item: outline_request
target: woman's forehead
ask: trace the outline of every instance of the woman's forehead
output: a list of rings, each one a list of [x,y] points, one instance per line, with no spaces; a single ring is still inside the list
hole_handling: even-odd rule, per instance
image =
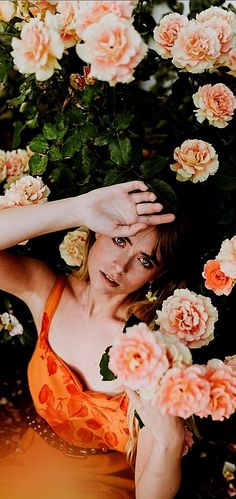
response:
[[[129,238],[131,241],[132,245],[140,250],[146,251],[147,249],[152,252],[156,250],[157,243],[158,239],[158,232],[156,227],[152,227],[143,230],[136,234],[136,235]]]

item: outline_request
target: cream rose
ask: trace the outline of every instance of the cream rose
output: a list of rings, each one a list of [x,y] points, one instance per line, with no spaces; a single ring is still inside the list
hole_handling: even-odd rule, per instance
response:
[[[0,182],[3,182],[5,180],[6,176],[6,165],[5,161],[6,159],[6,155],[5,151],[1,150],[0,151]]]
[[[175,13],[171,13],[164,16],[161,20],[158,26],[155,27],[154,32],[154,39],[156,43],[154,48],[158,54],[164,58],[172,58],[172,48],[178,36],[180,31],[183,27],[188,25],[188,19],[186,16]]]
[[[172,335],[167,334],[156,331],[154,334],[158,341],[164,345],[166,350],[166,355],[168,359],[171,368],[178,368],[189,367],[192,363],[192,356],[190,350],[186,345],[181,342],[176,340]]]
[[[131,23],[112,14],[107,14],[98,22],[88,27],[83,34],[84,44],[77,44],[76,48],[78,56],[86,62],[91,64],[91,71],[90,76],[103,81],[108,81],[112,87],[118,82],[125,83],[129,83],[134,79],[133,74],[135,68],[143,58],[147,52],[148,48],[137,31],[134,28]]]
[[[176,180],[183,181],[190,180],[194,183],[205,181],[209,176],[215,174],[219,166],[218,157],[214,148],[207,142],[197,139],[188,139],[182,143],[182,145],[174,150],[174,158],[177,162],[170,165],[171,170],[177,172]]]
[[[80,267],[82,264],[84,259],[86,243],[88,239],[88,228],[84,227],[81,227],[73,231],[67,233],[59,247],[60,254],[63,259],[68,265],[72,266],[76,266]]]
[[[197,348],[209,344],[209,342],[213,340],[214,334],[214,325],[218,317],[218,313],[216,309],[212,304],[210,298],[204,296],[190,291],[187,289],[177,289],[172,296],[168,297],[162,304],[162,310],[157,310],[157,318],[155,322],[159,327],[161,333],[173,335],[177,338],[176,339],[191,348]]]
[[[216,30],[215,30],[208,26],[203,24],[199,24],[194,21],[190,21],[188,26],[182,28],[179,33],[178,37],[175,42],[172,49],[173,63],[176,67],[184,69],[192,73],[200,73],[213,67],[215,60],[221,55],[221,47]]]
[[[227,73],[233,76],[236,76],[236,48],[232,48],[227,55],[227,56],[225,60],[225,65],[231,70]]]
[[[0,315],[0,331],[3,330],[9,331],[8,332],[10,336],[22,335],[23,333],[23,327],[14,315],[10,313],[6,312]]]
[[[204,23],[208,21],[210,21],[214,18],[220,19],[226,21],[231,27],[235,26],[236,21],[236,17],[234,13],[225,9],[216,6],[212,6],[196,15],[196,20],[200,23]]]
[[[48,11],[44,22],[36,18],[30,19],[30,21],[24,23],[21,33],[21,39],[15,38],[12,39],[12,44],[13,50],[11,53],[15,64],[20,73],[35,73],[36,78],[40,81],[46,80],[52,76],[55,69],[60,69],[60,66],[57,60],[61,58],[63,54],[64,46],[60,33],[55,28],[55,24],[53,21],[53,17]]]
[[[223,272],[229,277],[233,279],[236,279],[236,235],[229,239],[224,240],[221,246],[219,254],[217,256],[218,261],[219,259],[220,264],[220,268],[222,272]]]
[[[25,206],[31,204],[41,204],[47,201],[47,198],[50,192],[49,188],[44,184],[39,176],[35,177],[35,178],[29,175],[23,177],[10,185],[9,189],[5,192],[5,200],[10,203],[13,202],[17,206]]]
[[[11,1],[6,1],[2,0],[1,2],[0,0],[0,21],[8,22],[15,16],[16,12],[16,4]]]
[[[20,178],[24,173],[28,172],[29,168],[29,156],[26,150],[18,149],[17,150],[9,151],[6,152],[6,171],[7,181],[10,182],[14,181]]]
[[[79,38],[77,31],[77,26],[79,19],[79,2],[71,1],[59,1],[57,5],[57,11],[60,13],[53,17],[58,20],[58,29],[64,44],[65,48],[69,48],[73,46],[78,42]]]
[[[79,16],[77,20],[77,33],[79,37],[83,39],[83,34],[86,29],[91,25],[96,23],[100,21],[106,14],[113,13],[118,17],[126,19],[131,19],[132,14],[134,6],[129,0],[125,0],[121,1],[117,0],[113,1],[112,0],[108,1],[90,1],[83,0],[85,1],[79,2]]]
[[[209,84],[199,87],[198,91],[193,95],[193,101],[198,110],[194,111],[196,115],[198,122],[202,123],[206,118],[209,122],[209,124],[218,128],[222,128],[226,127],[233,116],[236,108],[236,99],[233,93],[227,86],[222,83],[218,83],[214,85]]]

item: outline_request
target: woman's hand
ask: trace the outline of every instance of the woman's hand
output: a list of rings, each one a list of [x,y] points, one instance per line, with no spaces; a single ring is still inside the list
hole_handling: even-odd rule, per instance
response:
[[[148,191],[148,188],[143,181],[131,181],[126,183],[118,184],[112,186],[101,188],[91,191],[83,196],[83,203],[84,225],[87,225],[91,230],[114,237],[118,235],[121,236],[131,236],[151,225],[155,225],[172,222],[175,218],[173,214],[159,214],[163,208],[161,204],[155,201],[157,196],[153,193]]]
[[[166,414],[162,415],[159,410],[157,404],[153,404],[150,400],[144,400],[134,391],[126,388],[126,391],[134,409],[135,409],[146,428],[151,432],[154,439],[161,449],[173,448],[181,453],[183,447],[185,432],[184,420],[181,418]]]

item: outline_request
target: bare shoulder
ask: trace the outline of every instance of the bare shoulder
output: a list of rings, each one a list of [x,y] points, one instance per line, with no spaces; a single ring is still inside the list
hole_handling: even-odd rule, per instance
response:
[[[36,323],[40,320],[47,298],[56,280],[56,275],[51,268],[43,262],[34,258],[17,256],[7,251],[0,251],[0,289],[14,295],[26,303],[30,310]]]

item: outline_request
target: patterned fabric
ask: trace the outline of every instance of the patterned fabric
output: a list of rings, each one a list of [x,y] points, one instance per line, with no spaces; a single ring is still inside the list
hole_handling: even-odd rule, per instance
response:
[[[129,435],[127,424],[127,397],[124,392],[114,396],[83,389],[82,383],[74,373],[52,349],[48,341],[48,334],[51,321],[59,303],[65,284],[65,277],[59,277],[47,300],[40,333],[34,353],[29,364],[28,371],[29,386],[36,410],[48,423],[59,436],[71,444],[87,448],[106,448],[124,452]]]

